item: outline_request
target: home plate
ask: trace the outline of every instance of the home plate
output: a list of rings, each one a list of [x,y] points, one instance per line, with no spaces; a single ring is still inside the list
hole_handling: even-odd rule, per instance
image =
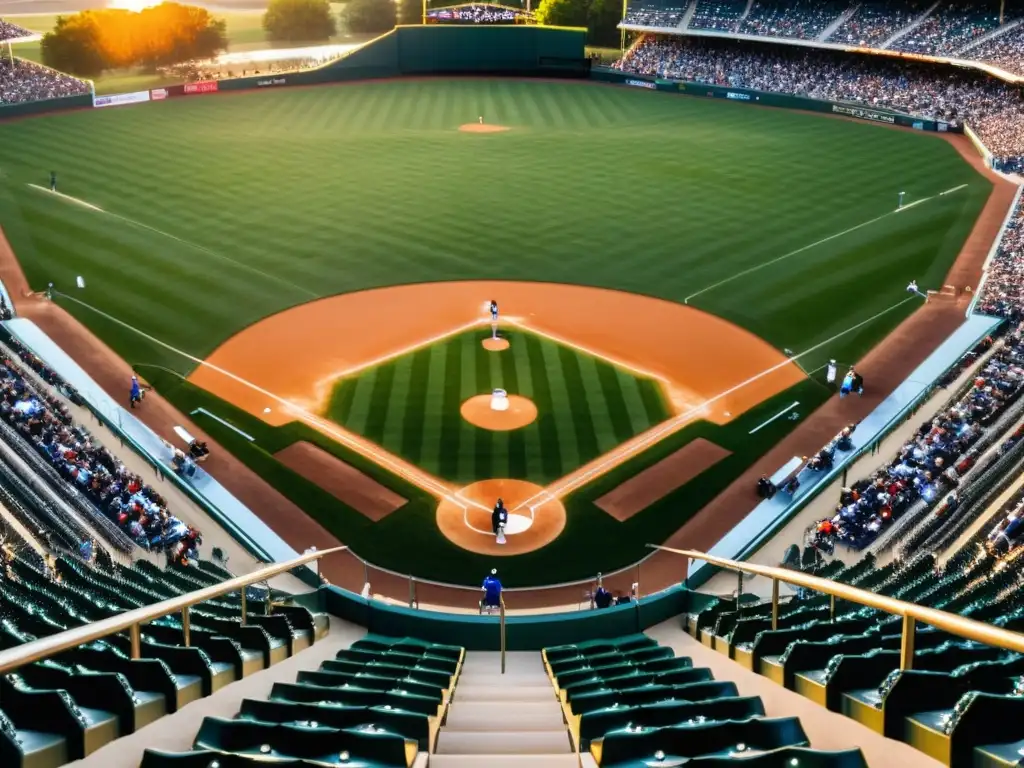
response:
[[[533,519],[527,516],[518,514],[509,514],[505,530],[507,535],[511,535],[521,533],[530,528],[533,523]]]

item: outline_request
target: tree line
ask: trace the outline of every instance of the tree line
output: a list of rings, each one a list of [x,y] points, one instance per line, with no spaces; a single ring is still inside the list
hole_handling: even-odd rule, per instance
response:
[[[90,10],[58,18],[55,28],[43,37],[41,47],[43,62],[50,67],[84,77],[94,77],[110,69],[142,68],[153,72],[158,67],[211,58],[225,51],[228,46],[226,23],[203,8],[171,2],[164,2],[138,12],[119,9]],[[417,24],[421,22],[422,0],[348,0],[338,17],[327,0],[271,0],[261,22],[269,41],[283,43],[320,43],[328,41],[338,33],[339,23],[352,34],[378,34],[390,30],[397,24]],[[538,23],[561,26],[588,27],[588,41],[594,44],[614,44],[618,36],[616,28],[622,7],[614,0],[541,0],[536,12]]]

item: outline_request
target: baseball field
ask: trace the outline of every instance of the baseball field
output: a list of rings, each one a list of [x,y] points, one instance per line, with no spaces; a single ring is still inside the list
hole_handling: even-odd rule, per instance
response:
[[[647,542],[661,542],[832,394],[820,373],[828,359],[853,364],[921,304],[906,284],[940,289],[992,188],[943,138],[818,116],[599,85],[507,80],[433,79],[227,94],[49,116],[0,124],[0,224],[33,289],[55,285],[55,302],[83,323],[184,414],[203,408],[194,423],[353,549],[375,564],[441,581],[472,583],[499,558],[506,585],[540,584],[585,577],[636,561]],[[490,508],[498,494],[511,506],[508,544],[498,546],[490,532]],[[500,386],[514,407],[491,410],[490,393]],[[499,302],[498,345],[484,305]],[[58,174],[58,194],[47,190],[50,170]]]

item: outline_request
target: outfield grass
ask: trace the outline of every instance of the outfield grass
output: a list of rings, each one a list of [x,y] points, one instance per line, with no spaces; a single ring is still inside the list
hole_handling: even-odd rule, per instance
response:
[[[983,204],[991,186],[939,138],[785,111],[610,87],[501,80],[388,82],[174,100],[120,109],[57,115],[0,125],[0,219],[34,287],[70,287],[81,274],[89,286],[79,299],[200,358],[238,330],[272,313],[316,297],[401,282],[500,278],[578,283],[623,289],[676,301],[724,280],[729,281],[689,302],[748,328],[778,347],[799,352],[835,336],[905,298],[908,281],[938,288]],[[69,307],[130,362],[155,362],[186,373],[194,364],[78,307]],[[830,357],[855,361],[915,307],[910,303],[802,360],[811,369]],[[50,169],[58,170],[61,191],[103,208],[109,215],[26,187],[47,182]],[[467,135],[455,128],[478,117],[514,128],[500,135]],[[892,212],[901,189],[909,201],[933,198],[898,214]],[[931,197],[961,184],[968,188],[943,197]]]
[[[659,383],[643,378],[594,357],[530,333],[514,330],[501,332],[512,343],[509,352],[487,352],[480,343],[491,331],[478,330],[462,333],[342,380],[336,387],[324,415],[436,476],[465,485],[488,478],[524,479],[544,486],[670,417]],[[528,426],[506,433],[477,428],[460,417],[460,405],[472,396],[490,393],[495,387],[531,399],[538,408],[538,419]]]
[[[437,501],[426,492],[298,421],[274,428],[167,371],[146,366],[139,369],[174,406],[187,413],[201,406],[256,439],[251,442],[220,422],[200,416],[200,425],[223,447],[234,454],[366,560],[378,566],[432,580],[477,586],[481,575],[496,565],[493,557],[474,554],[451,543],[435,525]],[[780,418],[750,436],[749,431],[795,400],[801,403],[796,413],[805,417],[832,394],[820,381],[808,380],[765,402],[723,428],[700,420],[565,497],[568,524],[559,539],[541,550],[499,561],[504,585],[508,587],[533,586],[592,578],[599,569],[608,573],[637,561],[649,552],[646,543],[663,541],[733,481],[748,465],[789,432],[794,422]],[[408,500],[404,506],[376,523],[278,462],[272,455],[297,441],[308,441],[356,467]],[[594,505],[594,501],[624,481],[700,436],[718,444],[733,453],[643,511],[620,523]]]

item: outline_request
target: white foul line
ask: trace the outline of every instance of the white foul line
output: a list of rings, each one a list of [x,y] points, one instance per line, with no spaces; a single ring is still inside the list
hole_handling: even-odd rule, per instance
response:
[[[281,277],[271,274],[252,266],[224,255],[198,244],[125,216],[109,211],[80,199],[34,184],[28,184],[28,186],[59,197],[92,210],[122,221],[133,226],[147,230],[180,243],[188,247],[230,263],[242,269],[271,281],[290,287],[315,299],[323,298],[321,295]]]
[[[429,492],[465,508],[464,503],[470,503],[486,511],[491,511],[483,505],[460,497],[439,480],[409,465],[387,452],[359,439],[346,431],[265,389],[227,370],[191,355],[81,300],[55,290],[55,294],[80,305],[163,348],[175,353],[196,364],[210,369],[265,396],[296,415],[303,421],[322,431],[361,454],[370,457],[378,463],[387,467],[396,474]]]
[[[38,190],[52,194],[68,201],[98,212],[105,212],[102,208],[80,199],[40,185],[29,183],[28,186]]]
[[[916,295],[908,297],[839,333],[750,377],[683,413],[640,435],[640,439],[623,445],[621,450],[614,450],[606,455],[606,459],[584,472],[568,475],[564,485],[557,487],[565,478],[556,482],[510,510],[510,514],[525,506],[536,506],[537,500],[545,496],[552,500],[564,495],[587,482],[593,476],[602,474],[609,465],[621,464],[650,445],[679,430],[693,417],[708,406],[787,366],[848,334],[853,332],[911,301],[916,300]]]
[[[899,212],[932,199],[936,196],[932,196],[918,200],[859,224],[770,260],[734,274],[711,285],[697,291],[685,297],[684,304],[688,304],[689,300],[742,277],[777,263],[871,225]],[[941,193],[943,195],[955,192],[969,185],[964,184]]]
[[[754,434],[766,426],[784,415],[799,405],[799,401],[795,401],[778,413],[768,419],[748,432],[748,434]]]

